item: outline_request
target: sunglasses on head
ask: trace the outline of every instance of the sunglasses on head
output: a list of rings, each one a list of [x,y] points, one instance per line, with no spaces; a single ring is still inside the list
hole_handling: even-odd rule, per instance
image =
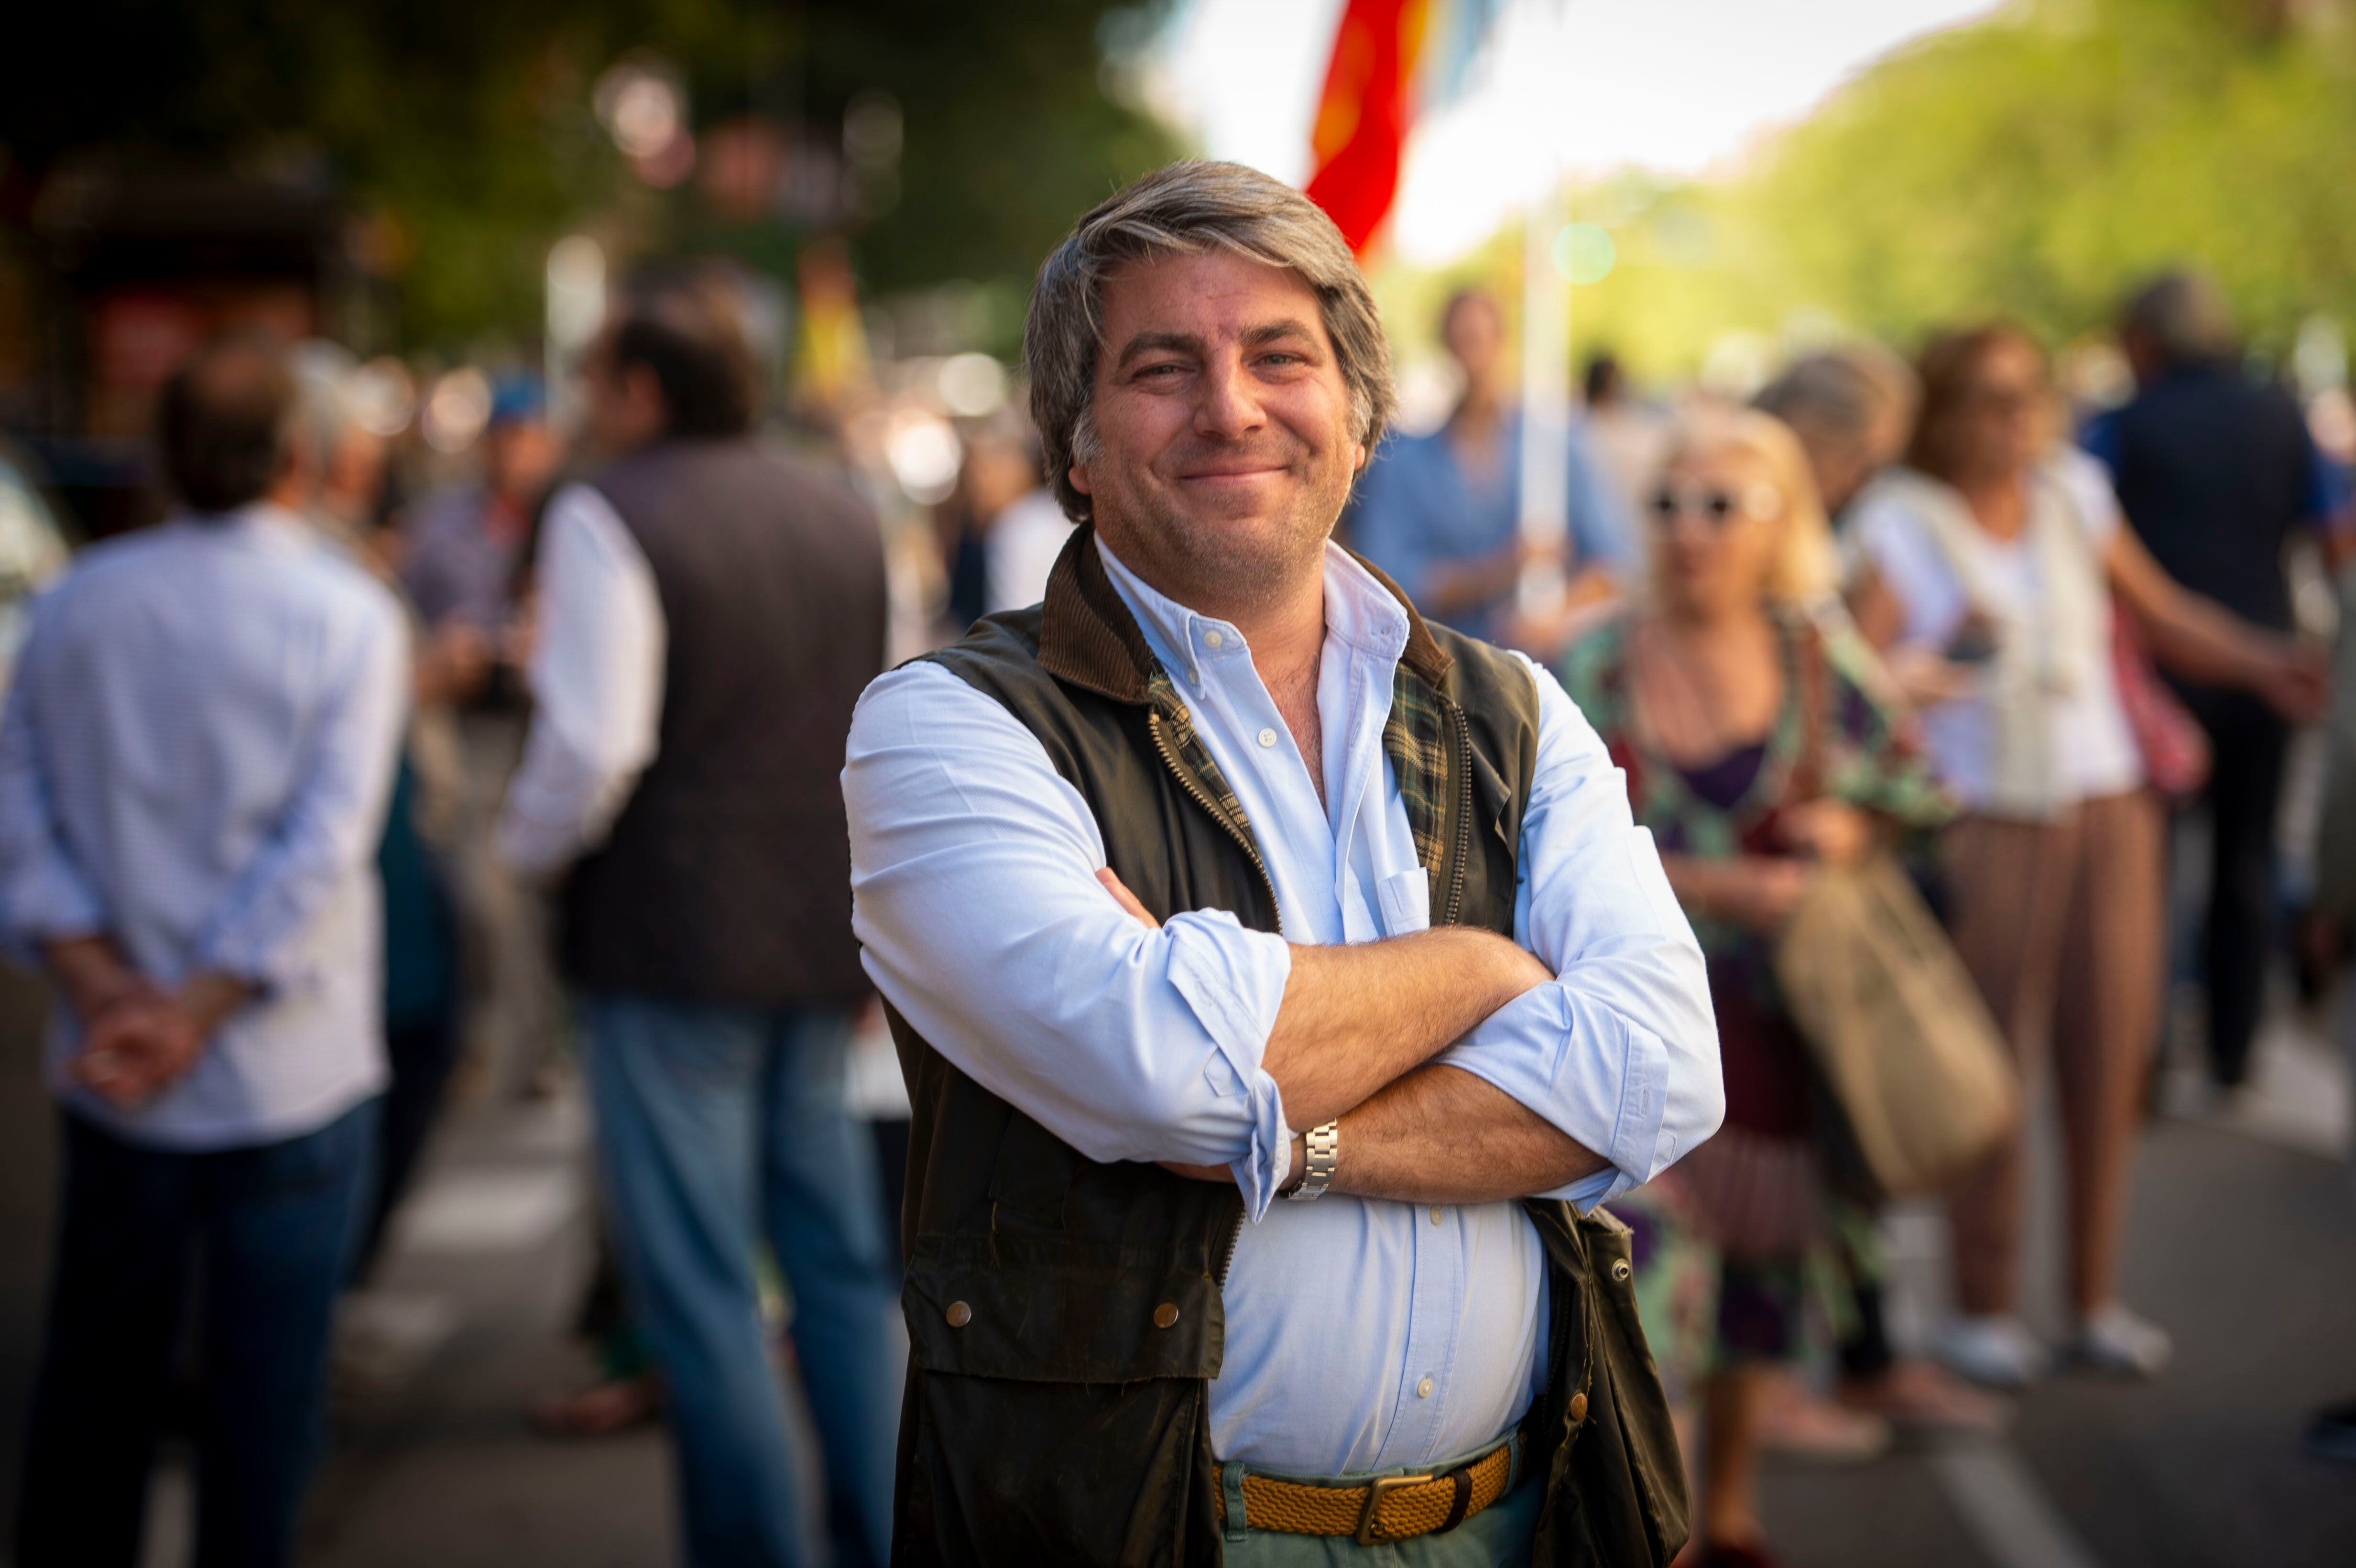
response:
[[[1782,510],[1781,498],[1772,485],[1759,483],[1740,492],[1697,483],[1682,485],[1663,483],[1649,498],[1648,509],[1655,521],[1666,526],[1683,514],[1702,517],[1714,526],[1722,526],[1734,517],[1770,517]]]

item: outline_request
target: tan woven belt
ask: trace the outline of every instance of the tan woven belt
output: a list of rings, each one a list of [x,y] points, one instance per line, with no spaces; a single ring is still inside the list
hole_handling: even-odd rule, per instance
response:
[[[1492,1504],[1506,1491],[1512,1478],[1513,1445],[1509,1442],[1473,1462],[1444,1474],[1385,1477],[1357,1487],[1322,1487],[1248,1473],[1241,1483],[1248,1528],[1298,1534],[1352,1537],[1361,1545],[1392,1542],[1451,1529]],[[1226,1523],[1225,1488],[1217,1498],[1220,1521]]]

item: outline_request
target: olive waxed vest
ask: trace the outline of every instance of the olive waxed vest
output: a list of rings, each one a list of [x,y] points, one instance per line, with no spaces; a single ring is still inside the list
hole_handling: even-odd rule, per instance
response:
[[[1224,1347],[1221,1285],[1244,1219],[1237,1189],[1174,1177],[1151,1163],[1094,1163],[956,1069],[886,1008],[914,1107],[903,1224],[911,1360],[900,1438],[894,1556],[896,1564],[1216,1564],[1223,1557],[1206,1407]],[[1078,528],[1056,563],[1042,606],[985,619],[958,645],[928,656],[1008,708],[1092,808],[1111,869],[1157,918],[1215,907],[1264,932],[1280,929],[1273,894],[1248,824],[1106,572],[1089,528]],[[1493,647],[1424,624],[1412,610],[1385,741],[1431,889],[1431,920],[1512,933],[1520,828],[1537,760],[1538,706],[1527,672]],[[1683,1488],[1665,1417],[1640,1435],[1652,1463],[1599,1460],[1616,1507],[1593,1508],[1594,1483],[1571,1465],[1580,1425],[1615,1419],[1610,1388],[1639,1369],[1597,1370],[1596,1312],[1621,1310],[1633,1330],[1623,1231],[1607,1219],[1581,1222],[1562,1202],[1527,1204],[1549,1255],[1549,1385],[1524,1428],[1549,1481],[1537,1563],[1660,1563],[1658,1520],[1673,1516],[1682,1542]],[[1580,1228],[1616,1246],[1618,1290],[1598,1290]]]

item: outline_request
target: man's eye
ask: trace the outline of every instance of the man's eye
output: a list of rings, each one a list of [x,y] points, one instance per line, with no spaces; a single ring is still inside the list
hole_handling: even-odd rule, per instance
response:
[[[1183,367],[1175,363],[1162,363],[1146,366],[1137,372],[1139,379],[1165,379],[1182,371]]]

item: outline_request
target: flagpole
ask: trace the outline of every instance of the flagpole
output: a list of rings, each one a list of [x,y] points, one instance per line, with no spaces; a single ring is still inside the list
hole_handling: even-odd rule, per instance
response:
[[[1565,226],[1564,164],[1553,134],[1545,134],[1538,151],[1539,182],[1527,211],[1522,259],[1521,423],[1518,531],[1533,557],[1522,569],[1517,581],[1517,607],[1526,616],[1541,616],[1560,605],[1567,584],[1569,390],[1567,347],[1569,320],[1569,285],[1557,261],[1554,247]]]

